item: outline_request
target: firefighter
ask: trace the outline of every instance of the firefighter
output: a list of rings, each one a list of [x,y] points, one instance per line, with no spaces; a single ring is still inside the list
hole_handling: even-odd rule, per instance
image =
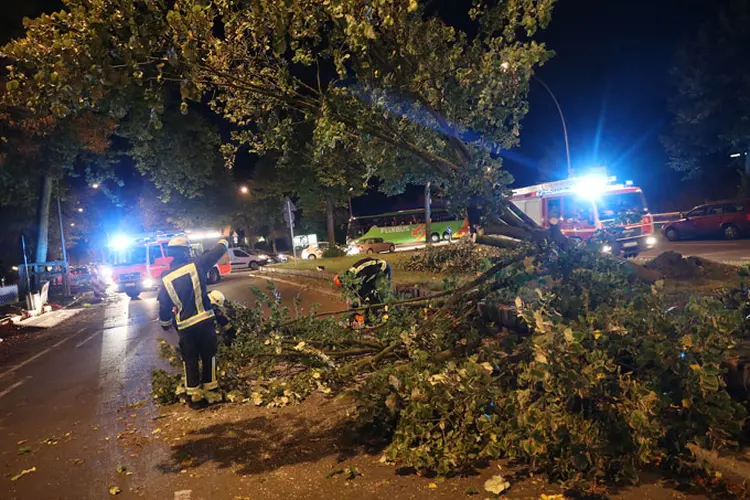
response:
[[[173,258],[169,270],[164,273],[158,297],[160,323],[163,329],[167,330],[174,325],[179,334],[179,348],[183,361],[186,392],[190,407],[194,409],[205,408],[209,403],[221,401],[216,376],[216,361],[217,341],[213,322],[215,314],[207,294],[206,275],[227,251],[229,243],[223,239],[213,248],[194,260],[191,257],[189,242],[186,237],[176,237],[168,242],[167,255]]]
[[[222,338],[224,343],[228,347],[230,348],[236,337],[236,330],[234,326],[227,317],[224,311],[225,297],[223,293],[218,290],[213,290],[208,294],[214,313],[216,322],[218,327],[218,331]]]
[[[364,307],[368,308],[364,316],[355,314],[352,318],[352,327],[357,328],[364,326],[365,318],[371,321],[378,311],[369,308],[370,305],[381,304],[385,299],[391,288],[392,273],[391,266],[384,260],[369,257],[358,261],[344,273],[344,284],[337,274],[334,279],[335,285],[341,288],[345,287],[351,299],[351,305],[353,309]]]

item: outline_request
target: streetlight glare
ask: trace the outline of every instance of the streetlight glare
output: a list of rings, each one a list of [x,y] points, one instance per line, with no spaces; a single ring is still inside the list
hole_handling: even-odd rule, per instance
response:
[[[75,225],[76,224],[71,222],[70,225],[70,227],[74,227]]]
[[[250,189],[246,186],[241,186],[240,188],[240,192],[243,194],[248,194],[249,190]]]
[[[83,213],[84,211],[84,209],[80,207],[76,210],[80,213]]]
[[[94,183],[90,186],[94,189],[97,189],[101,186],[97,183]]]

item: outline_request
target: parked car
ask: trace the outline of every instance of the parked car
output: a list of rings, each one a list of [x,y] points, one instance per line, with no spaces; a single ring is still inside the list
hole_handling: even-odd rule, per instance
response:
[[[373,254],[373,253],[394,252],[396,248],[394,244],[386,241],[382,238],[366,238],[355,242],[359,254],[360,253]]]
[[[269,262],[269,256],[263,253],[237,248],[230,248],[228,251],[232,270],[237,269],[243,269],[248,268],[253,270],[257,270],[261,266]]]
[[[688,212],[682,214],[679,220],[665,224],[662,229],[664,236],[671,241],[695,238],[720,236],[729,240],[737,239],[750,234],[750,200],[744,199],[719,201],[697,206]]]
[[[324,253],[331,245],[327,242],[320,242],[315,246],[311,245],[303,249],[300,254],[300,258],[304,260],[311,260],[318,259],[322,258]]]

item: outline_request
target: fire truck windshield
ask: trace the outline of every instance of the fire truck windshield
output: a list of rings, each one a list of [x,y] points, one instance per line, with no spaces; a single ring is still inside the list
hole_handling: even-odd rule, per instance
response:
[[[600,220],[610,220],[627,214],[642,215],[647,211],[644,198],[641,192],[637,191],[606,194],[602,195],[596,202],[598,213]]]
[[[146,246],[133,246],[122,250],[116,251],[112,251],[108,259],[110,264],[124,266],[128,265],[145,264],[146,262]],[[151,255],[152,264],[156,255]]]

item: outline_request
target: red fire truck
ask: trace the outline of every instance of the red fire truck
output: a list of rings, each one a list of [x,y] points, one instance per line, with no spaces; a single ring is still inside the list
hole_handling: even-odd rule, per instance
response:
[[[194,256],[204,252],[204,245],[208,246],[217,243],[221,236],[219,232],[202,232],[192,231],[180,233],[152,233],[137,235],[117,235],[108,243],[108,263],[101,268],[102,275],[121,292],[125,293],[132,298],[138,297],[142,291],[157,289],[163,272],[168,270],[172,258],[167,256],[167,246],[170,239],[179,236],[188,236]],[[231,263],[226,253],[219,262],[208,273],[206,281],[210,284],[220,281],[221,276],[231,273]]]
[[[591,175],[584,177],[574,178],[535,185],[513,190],[510,200],[523,212],[542,227],[548,228],[551,222],[557,222],[563,234],[571,238],[587,241],[597,230],[606,229],[615,236],[616,241],[614,245],[605,244],[601,250],[607,253],[616,253],[634,257],[640,252],[654,247],[657,241],[654,235],[653,219],[649,212],[642,190],[629,181],[624,184],[617,184],[615,178],[602,175]]]

